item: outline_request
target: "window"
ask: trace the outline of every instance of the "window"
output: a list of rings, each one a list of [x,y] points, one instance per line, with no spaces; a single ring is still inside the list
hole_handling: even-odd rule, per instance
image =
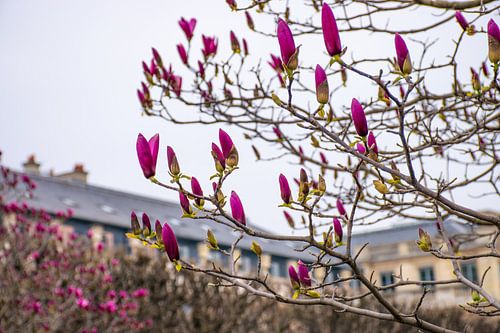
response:
[[[361,282],[357,279],[353,279],[349,281],[349,285],[351,289],[356,290],[360,289],[361,286]]]
[[[394,277],[392,272],[382,272],[380,275],[381,282],[382,286],[386,286],[394,283]],[[386,289],[386,290],[391,292],[395,290],[392,288],[389,289]]]
[[[179,245],[179,254],[181,258],[188,259],[192,257],[191,253],[191,249],[189,245]]]
[[[421,267],[419,270],[420,280],[424,282],[427,281],[433,281],[434,279],[434,271],[432,266],[428,266],[424,267]],[[425,285],[424,283],[423,287],[425,288],[432,289],[430,290],[434,289],[434,285]]]
[[[421,267],[419,270],[420,276],[420,280],[423,281],[433,281],[434,279],[434,273],[433,268],[432,266],[428,266],[426,267]]]
[[[209,251],[208,260],[213,262],[215,264],[224,267],[228,267],[229,259],[230,258],[222,253],[222,252],[214,250],[211,250]]]
[[[239,261],[240,267],[240,271],[246,273],[250,272],[252,269],[252,267],[251,258],[243,255],[243,256],[240,257]]]
[[[273,256],[272,259],[269,273],[273,276],[278,277],[286,277],[288,276],[287,267],[287,260],[281,257]]]
[[[281,268],[281,264],[278,262],[272,262],[271,265],[270,269],[270,273],[272,276],[281,277],[283,276],[283,273]]]
[[[478,277],[476,263],[474,262],[469,262],[467,263],[462,263],[461,267],[462,273],[467,279],[475,283],[479,282],[478,281]]]

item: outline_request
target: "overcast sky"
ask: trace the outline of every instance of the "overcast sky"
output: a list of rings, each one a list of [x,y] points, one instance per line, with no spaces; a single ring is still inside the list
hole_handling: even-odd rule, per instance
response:
[[[213,1],[185,0],[181,1],[161,0],[136,1],[128,0],[2,0],[0,5],[0,145],[6,164],[18,168],[29,154],[35,153],[45,172],[52,168],[57,172],[67,171],[80,161],[90,173],[89,183],[166,199],[178,200],[176,194],[159,189],[144,179],[138,164],[135,149],[136,133],[141,132],[148,136],[158,132],[161,136],[161,153],[158,166],[160,176],[166,177],[165,146],[169,144],[175,148],[182,168],[189,174],[198,176],[204,188],[209,189],[208,175],[214,170],[209,150],[211,142],[216,140],[218,127],[180,127],[156,119],[141,117],[135,91],[142,78],[141,60],[150,58],[150,47],[155,46],[167,61],[179,65],[175,44],[185,39],[176,22],[181,16],[198,18],[195,40],[203,33],[220,36],[219,52],[229,53],[228,33],[230,29],[250,40],[250,52],[257,58],[261,54],[267,59],[270,52],[279,54],[277,41],[270,39],[263,39],[251,34],[246,27],[243,13],[231,13],[223,0]],[[249,144],[242,139],[242,133],[232,128],[228,128],[240,149],[241,169],[230,181],[228,188],[237,189],[250,219],[262,226],[277,231],[286,230],[281,210],[275,207],[280,203],[277,181],[278,174],[283,170],[290,175],[298,171],[296,166],[261,163],[255,163]],[[382,43],[362,35],[350,40],[350,50],[363,47],[381,53],[393,52],[392,38],[387,37]],[[481,35],[462,56],[481,62],[486,56],[486,46]],[[460,30],[452,23],[445,32],[457,36]],[[303,58],[312,53],[305,50]],[[186,107],[185,112],[197,112]],[[357,96],[365,93],[358,89]],[[345,96],[346,101],[353,96]]]

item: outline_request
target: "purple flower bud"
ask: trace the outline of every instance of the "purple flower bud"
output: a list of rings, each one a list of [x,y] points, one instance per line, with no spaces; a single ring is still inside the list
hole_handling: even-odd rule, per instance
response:
[[[479,74],[471,67],[470,69],[471,73],[471,80],[473,89],[477,91],[481,90],[481,83],[479,78]]]
[[[226,0],[226,2],[229,6],[232,9],[230,10],[235,10],[237,9],[237,5],[235,0]]]
[[[315,71],[316,94],[316,95],[318,103],[323,104],[324,104],[328,103],[329,97],[329,89],[327,77],[325,72],[323,68],[319,65],[317,65]]]
[[[335,240],[337,244],[342,242],[342,238],[343,234],[342,227],[340,221],[336,218],[334,218],[333,221],[334,232],[335,236]]]
[[[372,131],[370,131],[368,135],[367,142],[369,148],[376,154],[378,154],[378,148],[377,146],[375,137]]]
[[[357,151],[361,154],[365,155],[366,154],[366,150],[365,145],[361,143],[357,143],[356,145]]]
[[[495,64],[500,61],[500,30],[498,26],[493,19],[489,19],[487,30],[488,32],[489,54],[489,58],[492,63]]]
[[[176,47],[177,47],[178,52],[182,62],[185,64],[189,63],[188,62],[188,56],[186,51],[184,47],[180,42]]]
[[[175,176],[179,175],[180,173],[180,167],[174,151],[169,145],[167,148],[167,154],[168,166],[171,174]]]
[[[469,25],[467,21],[461,12],[457,10],[455,13],[455,17],[457,21],[464,31],[467,30],[467,29]]]
[[[298,66],[298,50],[295,45],[292,33],[288,25],[284,20],[280,18],[278,22],[277,34],[281,52],[281,57],[284,63],[289,70],[294,71]]]
[[[254,22],[249,12],[247,11],[245,11],[246,21],[248,26],[250,30],[254,30],[255,28]]]
[[[364,137],[368,134],[368,127],[366,117],[363,108],[357,99],[353,98],[352,100],[351,107],[351,116],[355,126],[356,131],[359,136]]]
[[[328,161],[324,153],[322,152],[320,152],[320,156],[321,162],[322,164],[327,165],[328,163]]]
[[[162,59],[158,51],[153,47],[152,46],[152,50],[153,58],[157,64],[161,67],[162,65]]]
[[[331,57],[338,55],[342,52],[341,46],[341,42],[340,38],[339,33],[334,15],[329,5],[325,2],[322,8],[322,26],[324,41],[328,52]]]
[[[232,217],[242,225],[246,225],[246,219],[244,211],[243,206],[239,197],[235,191],[232,191],[230,199],[230,204],[232,213]]]
[[[295,224],[292,216],[286,211],[282,212],[284,213],[285,218],[287,222],[290,227],[290,228],[294,228],[295,226]]]
[[[219,128],[219,140],[222,150],[225,159],[226,158],[228,157],[234,145],[232,140],[230,136],[223,130]]]
[[[149,99],[150,97],[150,92],[148,86],[143,82],[141,82],[142,91],[145,98]]]
[[[212,149],[211,153],[215,163],[216,170],[219,172],[220,172],[224,171],[225,167],[225,160],[224,156],[222,152],[219,148],[215,143],[212,143]]]
[[[347,213],[344,207],[343,203],[341,199],[337,199],[336,204],[336,206],[340,216],[345,216],[343,217],[347,218]]]
[[[139,134],[137,139],[136,146],[137,153],[140,165],[142,169],[144,176],[148,179],[155,176],[157,159],[159,146],[159,134],[155,134],[148,142],[142,134]]]
[[[217,41],[215,37],[208,37],[202,34],[202,38],[203,46],[202,52],[205,58],[206,59],[207,59],[211,56],[215,55],[217,51]]]
[[[272,128],[278,140],[282,140],[283,138],[281,130],[276,126],[275,126]]]
[[[234,53],[240,53],[241,51],[240,44],[234,32],[231,29],[230,34],[230,38],[231,48]]]
[[[299,277],[296,270],[295,270],[294,266],[290,265],[288,269],[288,270],[290,281],[291,284],[294,289],[299,289],[300,287],[300,282]]]
[[[271,54],[271,61],[268,61],[268,63],[277,73],[281,73],[283,71],[283,67],[281,58],[278,56]]]
[[[200,61],[198,61],[198,65],[199,71],[198,70],[200,77],[204,79],[205,77],[205,69],[203,63]]]
[[[284,202],[284,203],[289,204],[291,201],[291,191],[287,178],[282,174],[280,174],[279,179],[279,183],[280,187],[281,197]]]
[[[162,237],[162,226],[159,220],[156,220],[155,224],[155,228],[156,238],[158,243],[162,243],[163,242]]]
[[[145,213],[143,213],[142,216],[142,220],[143,230],[145,231],[147,228],[147,233],[148,235],[151,230],[151,225],[149,216]]]
[[[146,74],[152,75],[155,73],[151,73],[150,70],[149,66],[147,65],[145,61],[142,61],[143,72]]]
[[[399,69],[402,73],[407,75],[411,73],[412,69],[411,59],[409,53],[408,49],[405,42],[401,36],[397,33],[396,32],[395,39],[395,45],[397,57],[397,61],[399,68]]]
[[[219,140],[226,163],[229,167],[233,167],[237,166],[239,157],[238,158],[238,153],[235,147],[231,138],[226,132],[221,129],[219,129]]]
[[[182,192],[179,192],[179,199],[180,203],[183,213],[188,215],[192,214],[192,209],[189,200],[186,195]]]
[[[182,17],[179,21],[179,25],[183,31],[186,36],[187,40],[189,41],[192,39],[195,27],[197,22],[195,18],[192,18],[188,21]]]
[[[171,261],[175,261],[179,260],[180,256],[179,255],[179,250],[177,240],[174,233],[172,229],[168,224],[169,223],[165,223],[163,226],[162,231],[162,239],[165,246],[165,250],[170,260]]]
[[[243,45],[244,55],[247,56],[249,55],[249,50],[247,42],[245,38],[243,38],[242,41]]]
[[[141,90],[137,89],[137,92],[138,98],[142,107],[146,108],[146,105],[147,107],[146,99],[143,92]]]
[[[191,180],[191,185],[192,193],[199,196],[203,196],[203,192],[201,187],[198,181],[195,177],[192,177]],[[195,203],[199,206],[202,206],[204,201],[203,199],[196,198],[194,199]]]
[[[489,73],[490,74],[486,63],[484,60],[482,63],[481,69],[483,73],[486,76],[484,77],[489,77]]]
[[[141,233],[141,230],[136,213],[133,211],[132,210],[131,217],[131,227],[133,234],[138,235]]]
[[[180,96],[182,89],[182,77],[177,75],[173,75],[172,73],[171,78],[171,86],[174,92],[177,96]]]
[[[310,287],[311,285],[311,279],[309,273],[309,271],[307,267],[303,262],[299,260],[298,263],[298,272],[300,283],[305,287]]]

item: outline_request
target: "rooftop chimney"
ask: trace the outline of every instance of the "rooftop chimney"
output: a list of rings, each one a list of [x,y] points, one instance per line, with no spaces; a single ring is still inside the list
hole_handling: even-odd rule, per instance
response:
[[[23,163],[24,172],[30,174],[40,175],[40,166],[41,164],[37,162],[34,154],[33,154],[28,157],[27,161]]]
[[[82,183],[86,183],[87,182],[87,178],[88,172],[84,170],[84,165],[82,164],[75,164],[73,171],[72,171],[55,176],[61,179],[80,182]]]

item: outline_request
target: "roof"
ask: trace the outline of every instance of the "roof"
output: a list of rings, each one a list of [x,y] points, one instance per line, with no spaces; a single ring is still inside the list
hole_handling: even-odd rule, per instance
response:
[[[435,238],[440,237],[436,224],[436,221],[428,220],[416,220],[407,222],[393,223],[389,226],[375,230],[366,230],[353,233],[352,242],[354,246],[361,246],[367,243],[372,246],[393,244],[410,241],[414,241],[418,239],[418,229],[421,228],[430,234],[431,238]],[[444,221],[444,227],[448,235],[450,236],[467,233],[470,233],[471,228],[470,224],[454,220],[448,219]]]
[[[180,219],[181,209],[178,204],[153,198],[110,189],[81,182],[61,179],[54,177],[39,175],[29,175],[37,184],[37,188],[34,192],[34,198],[29,202],[35,207],[42,208],[52,213],[70,208],[73,210],[73,218],[100,224],[127,229],[130,229],[130,213],[134,211],[139,214],[146,212],[152,220],[168,221],[179,239],[198,241],[205,241],[207,228],[211,228],[221,246],[230,246],[239,235],[227,227],[210,220],[200,220]],[[246,234],[237,247],[244,249],[249,249],[253,240],[257,241],[265,253],[292,259],[312,260],[311,254],[295,251],[301,248],[301,244],[297,242],[285,242],[262,239],[258,240]],[[263,231],[263,229],[250,225],[254,229]]]

